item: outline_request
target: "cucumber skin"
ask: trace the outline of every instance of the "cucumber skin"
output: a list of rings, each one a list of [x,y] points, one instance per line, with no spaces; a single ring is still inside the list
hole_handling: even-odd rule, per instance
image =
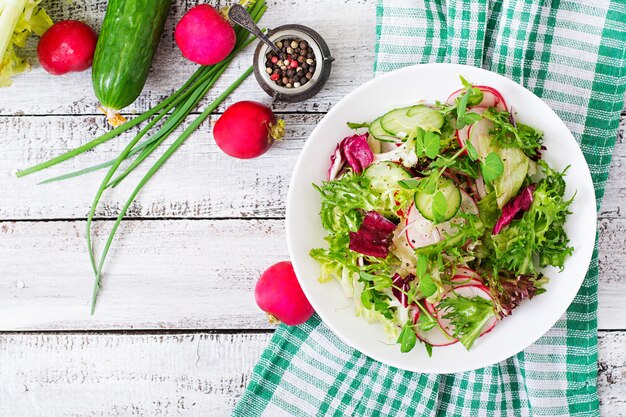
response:
[[[161,37],[171,0],[109,0],[105,17],[94,55],[92,74],[92,84],[96,95],[103,107],[113,110],[120,110],[133,103],[140,94],[145,84],[158,43]]]

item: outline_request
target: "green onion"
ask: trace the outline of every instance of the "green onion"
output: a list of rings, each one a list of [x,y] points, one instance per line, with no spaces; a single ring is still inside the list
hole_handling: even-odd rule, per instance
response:
[[[94,284],[91,308],[91,313],[93,314],[98,293],[100,286],[100,280],[104,263],[118,227],[127,211],[137,195],[143,187],[170,157],[214,110],[218,107],[220,103],[240,85],[253,71],[253,67],[249,67],[240,77],[219,96],[193,121],[155,163],[136,186],[120,212],[109,235],[102,253],[96,273],[96,278]],[[92,247],[89,251],[92,252]]]
[[[106,189],[117,185],[149,156],[180,126],[213,86],[232,61],[235,55],[249,45],[255,38],[248,39],[249,33],[239,26],[235,30],[237,40],[234,50],[224,61],[212,66],[202,66],[181,87],[160,103],[144,113],[114,129],[82,145],[52,159],[17,172],[17,177],[22,177],[48,168],[79,155],[101,144],[146,121],[148,122],[128,143],[116,159],[45,180],[42,184],[66,179],[104,168],[109,167],[94,197],[87,220],[86,229],[86,238],[90,261],[95,277],[91,306],[91,311],[93,315],[105,261],[116,232],[129,207],[144,186],[171,156],[201,124],[252,72],[252,67],[248,68],[238,79],[221,94],[199,115],[167,149],[137,184],[119,214],[109,235],[98,263],[96,263],[91,236],[91,227],[95,213],[101,198]],[[247,8],[254,22],[258,22],[267,9],[265,0],[257,0]],[[121,163],[128,157],[139,154],[123,173],[113,178]],[[140,143],[142,138],[149,134],[149,138]]]
[[[102,135],[80,146],[54,158],[19,171],[15,174],[19,178],[48,168],[75,157],[89,150],[118,136],[124,132],[142,123],[158,113],[159,119],[166,115],[169,110],[163,111],[174,102],[178,104],[196,90],[217,72],[224,62],[211,66],[202,66],[177,90],[164,100],[149,110]],[[41,184],[53,182],[70,178],[100,169],[113,164],[115,160],[45,180]],[[236,53],[243,49],[242,45],[247,44],[249,33],[238,26],[235,30],[237,42],[234,51],[226,60],[230,62]],[[265,12],[267,8],[264,0],[257,0],[247,9],[254,21],[258,22]]]

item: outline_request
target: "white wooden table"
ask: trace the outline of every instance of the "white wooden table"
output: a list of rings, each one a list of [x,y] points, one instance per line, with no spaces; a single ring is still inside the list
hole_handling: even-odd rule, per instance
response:
[[[246,386],[252,369],[273,331],[255,305],[252,292],[255,281],[265,267],[288,256],[284,236],[285,197],[293,164],[307,136],[329,108],[348,92],[371,77],[374,52],[375,1],[371,0],[292,0],[288,2],[272,0],[263,23],[274,26],[295,21],[315,28],[327,39],[336,60],[328,86],[314,98],[304,103],[274,106],[287,123],[287,138],[258,160],[241,161],[228,158],[214,145],[206,122],[143,190],[122,226],[109,258],[96,315],[88,315],[92,278],[85,247],[84,220],[103,172],[56,185],[36,186],[41,179],[113,158],[128,138],[114,140],[81,157],[37,175],[18,180],[12,176],[13,169],[38,163],[80,144],[108,129],[92,92],[89,72],[53,78],[38,68],[18,78],[12,88],[0,90],[0,331],[0,416],[14,417],[63,416],[227,416]],[[610,179],[600,217],[599,387],[604,415],[619,416],[626,408],[626,216],[620,209],[626,198],[626,144],[619,134]],[[183,83],[196,67],[182,60],[171,35],[174,23],[195,1],[175,2],[144,94],[127,111],[141,113]],[[54,20],[77,18],[99,27],[106,5],[105,0],[81,2],[53,1],[48,10]],[[98,247],[130,190],[131,180],[107,195],[97,212]],[[252,51],[242,53],[207,98],[215,97],[250,64]],[[251,77],[224,104],[246,99],[270,102]]]

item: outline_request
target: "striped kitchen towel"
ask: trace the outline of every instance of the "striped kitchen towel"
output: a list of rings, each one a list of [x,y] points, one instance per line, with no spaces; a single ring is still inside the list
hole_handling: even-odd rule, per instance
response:
[[[315,316],[306,324],[296,327],[279,327],[254,370],[250,384],[234,412],[235,416],[535,416],[599,416],[596,386],[597,370],[597,291],[598,265],[596,249],[583,286],[565,315],[546,335],[524,351],[496,365],[462,374],[440,375],[412,373],[381,364],[345,345]],[[377,35],[375,73],[380,74],[409,65],[431,62],[452,62],[482,67],[499,73],[520,83],[542,98],[565,122],[579,143],[591,170],[599,208],[604,190],[625,90],[626,1],[611,0],[379,0],[377,8]]]

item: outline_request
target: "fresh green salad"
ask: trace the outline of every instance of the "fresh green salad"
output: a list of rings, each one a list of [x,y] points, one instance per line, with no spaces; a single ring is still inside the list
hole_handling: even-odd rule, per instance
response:
[[[313,249],[309,254],[321,264],[321,281],[338,280],[347,296],[354,300],[356,314],[370,321],[381,322],[400,346],[401,352],[410,352],[420,341],[431,356],[433,346],[448,346],[460,341],[468,351],[480,336],[486,334],[522,302],[542,293],[547,279],[540,270],[547,266],[562,267],[573,250],[564,229],[572,199],[565,199],[565,172],[554,171],[542,158],[542,132],[518,121],[502,95],[492,87],[471,84],[461,77],[463,88],[451,94],[446,101],[394,109],[368,123],[347,123],[358,133],[342,140],[330,158],[328,180],[314,186],[323,197],[320,214],[323,227],[328,231],[328,247]]]

